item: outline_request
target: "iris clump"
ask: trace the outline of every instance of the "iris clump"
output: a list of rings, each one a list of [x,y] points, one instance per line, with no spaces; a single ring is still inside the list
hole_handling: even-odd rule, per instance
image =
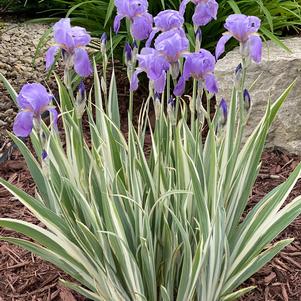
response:
[[[53,27],[53,32],[54,38],[56,45],[50,47],[46,54],[46,69],[49,70],[54,63],[56,55],[60,49],[62,50],[63,58],[66,68],[70,68],[74,67],[75,72],[82,77],[88,77],[92,72],[92,68],[88,53],[85,48],[89,44],[91,40],[90,36],[84,28],[76,26],[74,27],[71,26],[69,18],[65,18],[57,22]]]
[[[35,124],[39,129],[41,121],[41,116],[45,111],[49,111],[53,117],[53,124],[56,129],[57,123],[57,118],[58,114],[54,107],[50,105],[53,98],[53,96],[47,92],[46,88],[42,85],[37,83],[31,84],[25,84],[22,88],[17,98],[17,102],[19,107],[21,111],[19,112],[16,118],[13,126],[13,130],[16,136],[22,137],[26,137],[30,135]]]
[[[63,19],[54,25],[55,40],[60,43],[47,51],[47,68],[53,63],[55,54],[60,48],[66,65],[63,81],[56,75],[62,123],[63,136],[56,133],[57,113],[51,102],[53,98],[41,84],[25,84],[17,98],[20,109],[15,121],[14,131],[17,136],[25,137],[30,134],[34,155],[21,139],[10,135],[24,156],[37,187],[35,196],[28,195],[1,178],[0,183],[5,187],[37,216],[41,223],[37,226],[23,221],[0,218],[0,226],[21,232],[32,240],[4,237],[0,238],[25,248],[62,269],[74,279],[75,283],[63,281],[65,285],[92,301],[197,301],[237,300],[255,286],[246,287],[242,284],[292,241],[288,238],[275,243],[275,239],[301,212],[301,196],[288,203],[284,202],[301,176],[301,163],[288,179],[251,208],[247,206],[253,185],[259,172],[260,162],[269,128],[293,84],[273,103],[267,102],[267,110],[250,137],[244,141],[244,130],[250,115],[251,97],[246,80],[247,71],[252,61],[259,62],[261,58],[261,41],[257,33],[260,23],[256,17],[233,15],[228,18],[225,26],[228,31],[217,44],[216,56],[201,47],[201,28],[216,16],[217,1],[191,0],[196,6],[194,20],[196,36],[193,50],[186,37],[183,15],[188,1],[183,1],[180,12],[168,10],[157,15],[153,28],[146,0],[115,0],[118,14],[115,21],[115,30],[118,31],[121,19],[128,18],[131,23],[131,31],[134,39],[149,39],[146,45],[130,41],[125,44],[125,60],[130,84],[128,121],[120,120],[118,85],[112,60],[110,71],[111,79],[107,80],[108,61],[107,48],[107,38],[104,34],[100,41],[101,68],[94,59],[93,89],[89,92],[80,77],[72,81],[72,68],[81,75],[91,72],[91,66],[85,49],[91,38],[83,28],[71,27],[69,19]],[[218,91],[218,83],[215,73],[216,58],[223,52],[226,41],[233,36],[241,43],[241,58],[233,72],[233,86],[231,98],[216,99],[214,112],[211,100]],[[148,96],[141,109],[137,123],[133,121],[133,99],[144,100],[143,95],[132,92],[138,88],[138,74],[145,72],[149,80]],[[49,129],[42,121],[42,115],[46,110],[51,112],[53,122]],[[156,120],[152,123],[149,114],[152,99]],[[191,81],[192,91],[185,88],[187,81]],[[122,132],[127,122],[127,133]],[[88,118],[83,120],[84,112]]]

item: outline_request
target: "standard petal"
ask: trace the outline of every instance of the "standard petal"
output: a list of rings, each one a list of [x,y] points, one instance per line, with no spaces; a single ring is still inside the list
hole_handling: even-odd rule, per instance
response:
[[[57,22],[54,24],[53,29],[56,30],[62,29],[69,30],[71,29],[71,23],[70,18],[63,18],[61,19]]]
[[[204,26],[208,24],[212,19],[216,19],[218,9],[218,5],[216,1],[215,0],[211,0],[206,3],[202,2],[197,5],[193,17],[193,23],[198,26]]]
[[[57,132],[58,127],[57,126],[58,117],[58,113],[56,109],[54,108],[49,108],[48,111],[51,115],[52,117],[52,123],[53,127]]]
[[[121,20],[125,17],[119,14],[117,14],[114,20],[114,26],[113,24],[114,32],[117,33],[119,32]]]
[[[88,53],[87,52],[87,51],[81,48],[77,48],[75,49],[74,58],[74,68],[77,74],[81,76],[81,77],[85,77],[89,76],[92,72],[92,68]]]
[[[262,41],[260,37],[260,36],[255,35],[251,35],[249,39],[249,44],[250,56],[253,61],[257,63],[259,63],[261,62],[262,52]]]
[[[13,128],[13,132],[14,132],[16,136],[21,137],[25,137],[29,136],[32,130],[33,126],[33,116],[34,116],[33,112],[27,111],[23,111],[19,113],[18,113],[14,122]]]
[[[22,109],[29,110],[34,112],[37,114],[41,114],[47,105],[48,106],[53,96],[48,93],[46,89],[42,84],[38,83],[32,83],[30,84],[25,84],[22,88],[17,98],[18,104]]]
[[[173,92],[175,96],[182,96],[184,94],[186,82],[183,76],[181,76]]]
[[[155,92],[160,93],[158,94],[162,94],[164,92],[166,81],[166,73],[163,71],[161,75],[158,79],[154,81],[154,88]]]
[[[215,52],[216,59],[218,59],[221,55],[222,54],[225,52],[225,45],[229,40],[232,36],[233,35],[228,34],[224,34],[220,39],[217,44]]]
[[[216,79],[214,75],[212,74],[208,74],[205,78],[205,85],[207,90],[211,93],[216,94],[218,91],[218,87]]]
[[[60,48],[59,46],[53,46],[51,47],[47,50],[45,60],[46,58],[46,70],[49,70],[54,63],[55,61],[55,57],[57,53]]]
[[[134,17],[131,26],[131,31],[132,35],[135,40],[144,40],[148,38],[152,30],[153,20],[152,16],[148,13],[145,13],[145,14]]]
[[[183,0],[181,3],[179,10],[180,14],[183,16],[185,13],[186,8],[187,4],[191,1],[189,0]]]
[[[86,30],[87,29],[77,26],[73,26],[71,30],[74,41],[75,47],[79,47],[88,45],[90,43],[91,39],[91,37]]]

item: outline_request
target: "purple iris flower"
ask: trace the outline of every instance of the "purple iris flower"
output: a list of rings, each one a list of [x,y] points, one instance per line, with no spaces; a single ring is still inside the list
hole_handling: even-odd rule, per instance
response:
[[[181,29],[184,23],[184,18],[178,11],[174,10],[165,10],[161,12],[154,18],[155,27],[151,33],[149,38],[146,44],[147,47],[149,47],[155,35],[159,32],[166,32],[173,29]]]
[[[128,18],[131,22],[131,32],[134,39],[141,40],[147,39],[152,30],[153,19],[151,15],[147,12],[148,4],[147,0],[115,0],[115,5],[117,9],[117,14],[114,21],[114,31],[115,33],[119,32],[121,20],[124,18]]]
[[[216,62],[214,57],[208,50],[202,49],[198,52],[185,55],[186,59],[184,66],[183,73],[179,80],[179,81],[174,90],[174,94],[177,96],[181,96],[184,93],[186,81],[191,77],[199,81],[202,81],[209,92],[214,94],[218,92],[217,82],[214,75],[215,63]]]
[[[49,48],[46,54],[46,68],[48,71],[55,61],[55,57],[60,48],[64,53],[67,58],[69,64],[74,65],[74,68],[77,74],[83,77],[89,76],[92,72],[92,68],[87,51],[83,48],[90,43],[91,37],[84,28],[76,26],[74,27],[71,26],[69,18],[64,18],[57,22],[53,27],[54,34],[54,38],[56,45]]]
[[[189,2],[193,2],[196,6],[196,8],[192,20],[193,18],[193,23],[197,26],[204,26],[208,24],[212,19],[216,19],[218,10],[218,3],[214,0],[183,0],[180,6],[180,11],[181,15],[184,15],[186,8],[186,7]]]
[[[131,80],[131,90],[133,91],[138,89],[138,82],[139,84],[138,75],[144,71],[147,75],[154,85],[154,89],[156,93],[163,93],[165,88],[166,78],[166,71],[169,69],[170,65],[166,59],[157,51],[155,49],[146,47],[141,50],[141,53],[137,57],[139,64],[139,66],[134,73]]]
[[[240,14],[233,14],[228,17],[224,26],[228,31],[221,38],[218,42],[216,49],[216,58],[219,58],[221,54],[225,52],[225,45],[231,37],[233,37],[240,42],[240,48],[241,54],[245,57],[250,57],[254,62],[258,63],[261,61],[262,51],[262,41],[260,37],[257,33],[260,27],[261,23],[260,19],[254,16],[247,16]]]
[[[155,42],[155,49],[159,51],[166,58],[168,62],[173,63],[177,62],[181,56],[187,52],[189,46],[189,42],[183,29],[177,29],[161,33],[156,39]]]
[[[46,88],[42,85],[38,83],[31,84],[25,84],[22,88],[17,98],[18,104],[21,110],[17,115],[13,126],[13,130],[16,135],[20,137],[25,137],[29,136],[33,128],[34,124],[34,120],[38,123],[40,122],[42,113],[48,111],[52,114],[54,127],[57,128],[57,120],[58,114],[55,108],[49,105],[53,97],[53,96],[47,92]]]

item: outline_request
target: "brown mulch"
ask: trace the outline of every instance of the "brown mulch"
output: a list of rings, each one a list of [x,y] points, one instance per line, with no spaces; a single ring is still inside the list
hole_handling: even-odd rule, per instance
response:
[[[301,215],[276,239],[295,238],[294,242],[284,250],[268,264],[246,282],[246,286],[256,285],[258,287],[251,293],[239,300],[244,301],[301,301]],[[262,161],[262,167],[251,196],[248,207],[250,208],[257,204],[262,198],[267,193],[280,184],[285,180],[300,161],[299,157],[279,151],[268,151],[263,154]],[[299,180],[288,198],[287,203],[296,197],[301,194],[301,180]]]
[[[69,301],[82,301],[86,299],[60,286],[58,280],[62,278],[70,280],[70,278],[53,266],[47,263],[31,253],[20,248],[1,241],[0,244],[0,301]],[[32,181],[31,177],[21,156],[16,150],[10,160],[0,165],[0,176],[33,196],[35,190],[35,186]],[[2,187],[0,187],[0,216],[4,218],[10,218],[19,219],[39,225],[39,221],[18,201],[13,197]],[[0,229],[0,235],[11,236],[21,238],[25,238],[21,235],[5,229]]]

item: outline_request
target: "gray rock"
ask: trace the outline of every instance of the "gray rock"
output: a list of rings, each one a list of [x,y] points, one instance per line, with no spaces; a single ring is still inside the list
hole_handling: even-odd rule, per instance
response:
[[[15,51],[14,55],[19,56],[19,57],[23,56],[23,52],[22,49],[19,49]]]
[[[270,132],[267,143],[267,147],[277,147],[297,154],[301,154],[301,37],[285,39],[285,43],[293,53],[289,53],[269,41],[264,47],[262,64],[252,64],[249,69],[247,76],[246,87],[249,88],[255,83],[250,93],[252,100],[252,109],[246,131],[246,136],[248,136],[261,119],[264,114],[268,99],[275,101],[292,82],[297,79],[296,85],[284,104],[275,121]],[[216,72],[219,82],[220,91],[218,97],[224,97],[229,100],[233,83],[233,74],[236,67],[241,59],[237,48],[229,53],[217,63]]]
[[[1,37],[2,40],[6,42],[10,42],[11,38],[8,34],[3,34]]]
[[[14,112],[15,111],[11,108],[7,110],[3,113],[7,116],[11,116]]]
[[[16,90],[18,93],[23,85],[28,82],[40,82],[45,80],[45,70],[44,57],[47,47],[46,45],[40,52],[40,58],[37,58],[37,64],[33,66],[32,63],[38,41],[44,33],[49,27],[48,25],[36,24],[12,23],[6,23],[4,26],[3,34],[0,33],[0,71],[7,79]],[[0,81],[0,118],[1,122],[0,127],[0,146],[6,135],[6,129],[11,129],[13,121],[18,110],[2,83]]]

